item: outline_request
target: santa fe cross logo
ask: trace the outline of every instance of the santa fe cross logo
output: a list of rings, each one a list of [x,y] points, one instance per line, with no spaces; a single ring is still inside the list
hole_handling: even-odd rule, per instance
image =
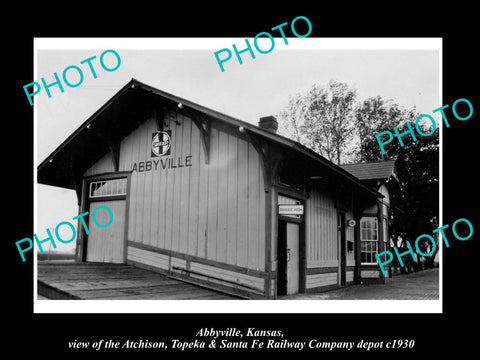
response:
[[[152,133],[151,153],[151,157],[158,157],[168,155],[170,155],[171,139],[171,129],[166,131],[160,131]]]

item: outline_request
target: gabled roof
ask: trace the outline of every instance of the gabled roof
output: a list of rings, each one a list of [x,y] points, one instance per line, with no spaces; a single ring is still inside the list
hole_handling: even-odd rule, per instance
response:
[[[398,181],[398,177],[396,173],[394,160],[388,160],[384,161],[370,162],[350,164],[341,165],[341,168],[347,171],[356,177],[360,180],[376,180],[387,181],[392,177]]]
[[[186,108],[199,112],[216,120],[234,127],[240,127],[267,140],[275,143],[299,155],[315,161],[330,173],[352,183],[370,196],[383,197],[382,195],[364,184],[349,172],[329,161],[312,150],[293,140],[259,127],[208,108],[177,96],[152,87],[132,78],[128,83],[90,117],[47,157],[38,167],[37,181],[43,184],[73,189],[79,186],[75,182],[75,177],[83,173],[137,127],[152,115],[152,104],[159,99],[176,107],[180,103]],[[92,127],[96,131],[91,131]]]

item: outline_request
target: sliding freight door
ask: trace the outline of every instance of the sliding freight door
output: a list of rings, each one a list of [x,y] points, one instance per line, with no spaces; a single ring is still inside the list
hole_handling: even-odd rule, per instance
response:
[[[121,263],[125,263],[125,237],[126,215],[126,200],[124,194],[126,190],[126,179],[111,179],[103,181],[97,181],[90,183],[89,209],[88,222],[89,233],[87,243],[87,253],[86,260],[90,262]]]

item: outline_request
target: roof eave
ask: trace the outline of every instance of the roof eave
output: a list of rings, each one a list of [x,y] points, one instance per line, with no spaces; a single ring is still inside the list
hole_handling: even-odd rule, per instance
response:
[[[49,162],[62,150],[77,136],[83,131],[87,128],[87,126],[93,122],[95,118],[96,118],[108,108],[110,107],[112,103],[126,91],[134,84],[138,81],[132,78],[127,84],[123,87],[103,105],[96,111],[83,123],[64,141],[37,166],[37,170],[39,170]]]
[[[267,139],[289,148],[314,160],[339,175],[346,178],[360,188],[377,197],[385,197],[378,192],[366,186],[356,177],[340,167],[322,157],[310,149],[295,141],[280,135],[222,113],[205,107],[183,98],[171,94],[158,89],[132,78],[128,83],[124,86],[93,114],[48,156],[38,165],[37,170],[39,171],[45,166],[73,140],[77,136],[83,131],[101,114],[107,109],[123,94],[129,89],[136,86],[174,102],[181,103],[185,106],[189,107],[235,127],[242,127]]]

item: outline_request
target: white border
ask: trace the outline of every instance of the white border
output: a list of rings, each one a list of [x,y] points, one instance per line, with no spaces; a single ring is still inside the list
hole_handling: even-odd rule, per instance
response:
[[[245,41],[245,38],[34,38],[34,50],[58,50],[89,50],[97,48],[102,49],[147,50],[200,50],[213,49],[218,50],[230,46],[234,43],[239,44]],[[287,37],[288,45],[285,44],[281,37],[275,37],[275,51],[280,50],[304,49],[309,50],[442,50],[442,38],[313,38],[309,37],[305,38]]]
[[[86,300],[37,300],[37,257],[33,255],[34,263],[34,277],[33,289],[34,313],[442,313],[443,293],[443,242],[440,242],[439,300],[249,300]],[[34,38],[34,79],[37,79],[37,50],[44,50],[117,49],[146,50],[178,50],[187,49],[192,50],[221,49],[244,40],[243,38],[76,38]],[[288,37],[288,46],[282,41],[276,43],[285,45],[276,47],[274,51],[281,50],[439,50],[439,105],[442,104],[442,38],[292,38]],[[37,145],[37,108],[34,104],[34,162],[33,166],[34,178],[34,229],[37,228]],[[442,142],[442,130],[440,129],[440,137],[439,226],[443,225],[442,173],[443,169]],[[35,243],[34,250],[36,255],[37,247]],[[39,101],[37,97],[35,104]]]

